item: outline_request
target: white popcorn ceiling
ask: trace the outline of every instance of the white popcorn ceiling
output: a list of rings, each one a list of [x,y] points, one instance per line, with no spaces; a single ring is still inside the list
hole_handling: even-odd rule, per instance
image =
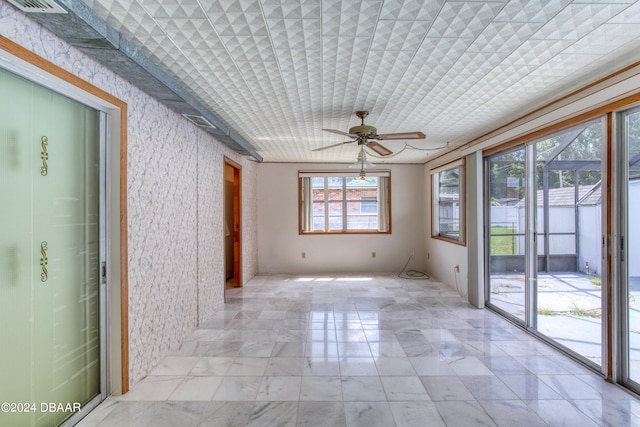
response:
[[[84,0],[99,15],[181,83],[230,126],[250,142],[267,162],[354,162],[360,149],[353,143],[318,152],[311,150],[349,139],[322,131],[323,127],[345,131],[359,123],[354,111],[369,110],[366,124],[376,126],[379,133],[423,131],[428,138],[407,142],[414,147],[401,151],[406,141],[384,141],[384,145],[399,154],[383,159],[370,156],[372,162],[422,163],[443,151],[432,149],[463,144],[567,93],[640,60],[640,0],[505,0],[483,1],[396,0]]]

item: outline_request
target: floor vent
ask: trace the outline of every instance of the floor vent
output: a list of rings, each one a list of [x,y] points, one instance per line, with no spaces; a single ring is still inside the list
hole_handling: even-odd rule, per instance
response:
[[[183,114],[184,118],[185,117],[197,126],[215,129],[217,128],[205,118],[203,117],[204,116]]]
[[[68,12],[55,2],[52,0],[6,0],[15,6],[19,9],[26,13],[52,13],[65,14]]]

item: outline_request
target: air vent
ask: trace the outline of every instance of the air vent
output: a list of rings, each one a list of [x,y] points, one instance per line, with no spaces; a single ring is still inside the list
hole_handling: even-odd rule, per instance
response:
[[[65,14],[68,12],[55,2],[51,0],[6,0],[15,6],[19,9],[26,13],[50,13]]]
[[[208,128],[216,129],[216,127],[205,118],[203,116],[193,115],[183,114],[184,118],[185,117],[193,123],[198,126]]]

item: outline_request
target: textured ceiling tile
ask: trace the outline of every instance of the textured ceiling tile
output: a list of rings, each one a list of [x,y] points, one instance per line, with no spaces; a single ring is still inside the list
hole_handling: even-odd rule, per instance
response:
[[[209,34],[213,31],[210,22],[206,19],[186,19],[188,18],[172,19],[160,18],[155,20],[162,29],[179,47],[192,48],[201,44],[205,44]]]
[[[300,0],[301,5],[302,19],[320,19],[322,15],[321,12],[321,0]],[[296,2],[296,0],[292,0],[290,1]]]
[[[269,36],[270,36],[275,49],[285,49],[289,48],[289,37],[285,23],[283,19],[268,19],[267,22],[267,26],[269,30]]]
[[[263,21],[259,15],[255,14],[247,14],[240,12],[235,12],[233,13],[228,13],[213,21],[215,27],[220,35],[236,35],[240,36],[261,35],[267,35],[266,28]]]
[[[491,22],[478,37],[470,47],[470,50],[483,51],[506,52],[510,52],[515,50],[525,42],[540,28],[540,24],[536,23]]]
[[[126,35],[132,40],[134,31],[124,24],[126,22],[135,27],[139,26],[138,22],[143,19],[148,19],[147,25],[153,25],[153,20],[139,3],[135,2],[130,2],[126,4],[103,2],[96,0],[88,0],[85,2],[90,7],[101,17],[111,25],[115,29]],[[145,31],[150,33],[150,30]]]
[[[640,25],[636,24],[628,24],[620,25],[604,24],[594,30],[586,36],[579,40],[563,51],[566,54],[593,54],[604,55],[624,45],[629,42],[629,37],[636,39],[640,38]]]
[[[104,11],[106,15],[104,19],[110,22],[114,22],[118,23],[113,27],[119,30],[121,29],[127,32],[124,22],[128,22],[131,23],[131,18],[134,17],[140,18],[145,15],[148,15],[144,9],[137,3],[125,2],[118,2],[111,4],[100,10]]]
[[[210,2],[216,6],[220,8],[219,11],[221,13],[238,13],[257,14],[261,12],[260,0],[214,0]],[[204,4],[209,3],[207,2],[203,2]]]
[[[571,0],[512,0],[504,7],[496,17],[494,21],[507,22],[534,22],[543,23],[552,18],[568,4],[571,3]]]
[[[173,0],[142,0],[140,2],[146,11],[152,16],[156,18],[188,18],[201,19],[206,17],[206,16],[197,0],[191,0],[181,1],[179,4]]]
[[[632,4],[621,13],[620,13],[608,21],[608,23],[613,24],[640,24],[640,2],[635,2],[637,3]]]
[[[584,36],[602,24],[614,17],[629,6],[624,4],[573,4],[566,7],[539,30],[532,38],[563,39],[569,39],[576,40]]]
[[[545,39],[540,40],[532,39],[523,44],[522,48],[517,50],[528,64],[537,65],[543,63],[563,51],[572,44],[575,43],[571,40]]]
[[[368,123],[385,132],[421,130],[428,134],[427,140],[411,142],[424,148],[448,141],[463,143],[556,97],[640,59],[640,1],[503,0],[456,1],[434,0],[167,0],[86,0],[87,4],[164,69],[184,83],[222,119],[254,145],[267,161],[352,161],[358,148],[350,145],[315,153],[310,149],[344,140],[342,136],[320,131],[326,127],[345,130],[359,122],[353,111],[369,109]],[[397,156],[376,161],[423,162],[431,152],[407,149]],[[404,147],[404,141],[389,141],[389,147],[398,152]]]
[[[432,37],[454,38],[458,37],[465,38],[475,38],[495,17],[502,7],[503,3],[465,2],[457,2],[453,3],[445,3],[440,13],[434,22],[427,36]]]
[[[409,21],[414,20],[433,21],[437,15],[446,0],[396,0],[392,1],[385,1],[380,14],[380,20],[394,20]]]
[[[323,63],[334,63],[339,65],[344,64],[350,64],[354,67],[362,66],[367,55],[369,39],[365,38],[345,37],[323,37]]]
[[[372,35],[375,28],[379,9],[381,4],[381,0],[366,0],[361,2],[351,1],[323,1],[322,6],[323,17],[322,24],[322,29],[323,35],[358,36],[368,36]]]
[[[380,21],[376,29],[371,48],[371,50],[411,50],[415,51],[421,44],[429,27],[430,22],[419,21],[415,22],[397,21]]]

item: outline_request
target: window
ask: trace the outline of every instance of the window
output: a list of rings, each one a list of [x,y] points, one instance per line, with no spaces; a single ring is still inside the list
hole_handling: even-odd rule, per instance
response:
[[[312,233],[390,233],[390,206],[389,187],[390,175],[389,171],[378,171],[374,173],[367,173],[366,178],[361,178],[358,173],[342,172],[299,172],[300,202],[299,228],[301,234]]]
[[[464,205],[464,165],[461,159],[460,161],[445,166],[432,171],[432,236],[457,243],[464,244],[465,240]]]
[[[360,209],[362,214],[377,214],[378,208],[377,200],[377,196],[361,196],[361,202]]]

